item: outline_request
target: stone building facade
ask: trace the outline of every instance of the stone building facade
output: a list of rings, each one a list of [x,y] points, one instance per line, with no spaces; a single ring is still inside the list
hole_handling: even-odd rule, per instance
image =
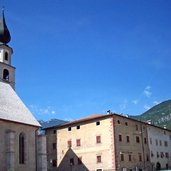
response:
[[[115,114],[109,114],[107,115],[95,115],[85,118],[60,125],[47,128],[45,130],[47,138],[47,142],[48,155],[47,159],[48,163],[48,171],[66,171],[70,170],[75,171],[145,171],[152,171],[157,169],[156,165],[159,161],[162,169],[171,168],[171,154],[170,150],[171,144],[171,131],[161,128],[123,116]],[[157,136],[158,141],[162,140],[163,146],[159,148],[154,146],[154,143],[150,145],[151,137],[154,142],[156,138]],[[163,153],[164,156],[156,158],[151,156],[152,151],[156,153],[158,152],[162,155]]]
[[[171,133],[169,130],[160,128],[161,127],[155,127],[150,124],[147,125],[148,135],[148,141],[150,153],[150,160],[152,164],[154,170],[158,170],[162,168],[167,168],[165,169],[171,168]]]
[[[116,150],[115,154],[117,159],[116,168],[118,170],[127,170],[131,171],[135,170],[142,171],[147,170],[145,171],[150,171],[152,168],[150,161],[150,157],[149,155],[150,153],[148,143],[148,137],[146,123],[141,122],[125,117],[118,115],[114,115],[114,122],[115,144]]]

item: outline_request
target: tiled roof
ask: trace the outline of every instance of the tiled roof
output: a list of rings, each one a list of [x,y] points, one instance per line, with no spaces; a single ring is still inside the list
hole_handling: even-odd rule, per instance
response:
[[[30,125],[37,126],[39,127],[40,125],[39,123],[36,119],[24,104],[21,99],[20,99],[16,93],[9,84],[5,83],[0,81],[0,119],[16,122],[17,122]]]
[[[100,119],[108,117],[111,117],[112,115],[96,114],[95,114],[88,116],[88,117],[77,120],[72,121],[65,123],[60,126],[64,126],[69,125],[72,124],[70,125],[80,123],[93,120],[96,119]]]

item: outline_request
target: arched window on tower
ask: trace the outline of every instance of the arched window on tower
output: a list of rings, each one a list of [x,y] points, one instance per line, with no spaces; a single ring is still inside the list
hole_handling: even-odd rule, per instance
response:
[[[8,61],[8,52],[5,52],[5,60]]]
[[[3,74],[3,79],[7,81],[9,81],[9,71],[6,69],[4,69]]]
[[[24,164],[25,162],[25,137],[24,133],[20,133],[19,138],[19,164]]]

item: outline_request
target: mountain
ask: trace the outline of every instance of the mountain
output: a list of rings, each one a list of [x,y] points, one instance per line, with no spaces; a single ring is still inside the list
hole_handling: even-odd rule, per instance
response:
[[[43,129],[50,128],[56,126],[58,126],[67,122],[69,121],[67,121],[56,119],[52,119],[48,121],[46,121],[40,120],[39,123],[41,124],[42,128]]]
[[[142,121],[148,122],[148,121],[155,125],[162,127],[166,127],[166,128],[171,130],[171,100],[166,100],[168,101],[164,101],[157,105],[153,107],[144,113],[140,115],[136,116],[132,116],[132,118]]]

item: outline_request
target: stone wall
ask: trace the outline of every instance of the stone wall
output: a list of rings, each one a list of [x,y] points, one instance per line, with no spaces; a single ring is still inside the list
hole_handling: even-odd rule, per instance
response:
[[[35,136],[37,128],[32,126],[17,123],[13,122],[3,121],[5,120],[0,120],[0,139],[1,137],[0,144],[0,160],[1,162],[0,167],[0,171],[8,171],[6,170],[11,169],[14,171],[36,171],[36,147],[35,143],[36,141]],[[25,135],[24,144],[24,164],[20,164],[19,161],[19,136],[21,132]]]

